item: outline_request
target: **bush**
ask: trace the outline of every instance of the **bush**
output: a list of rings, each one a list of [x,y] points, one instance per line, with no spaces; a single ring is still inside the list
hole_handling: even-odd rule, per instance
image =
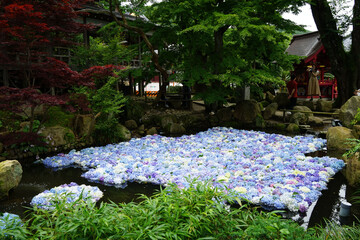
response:
[[[316,239],[314,232],[307,232],[291,220],[285,220],[273,213],[262,213],[245,205],[236,208],[224,203],[235,204],[232,200],[227,197],[225,193],[207,183],[190,182],[188,187],[180,190],[176,185],[172,185],[160,191],[152,197],[141,196],[143,201],[139,203],[102,203],[97,206],[93,204],[87,205],[76,202],[69,208],[65,202],[59,202],[53,212],[35,208],[30,214],[30,218],[23,227],[23,232],[31,232],[31,239]]]
[[[74,115],[62,110],[62,108],[58,106],[54,106],[49,108],[46,114],[46,120],[43,125],[49,127],[58,125],[60,126],[67,127],[71,127],[72,121],[74,117]]]

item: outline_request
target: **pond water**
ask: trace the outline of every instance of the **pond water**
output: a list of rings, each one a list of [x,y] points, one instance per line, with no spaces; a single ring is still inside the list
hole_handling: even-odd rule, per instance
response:
[[[68,168],[57,171],[44,167],[42,164],[28,163],[23,165],[23,176],[20,185],[15,189],[11,191],[7,199],[0,201],[0,212],[8,212],[20,215],[21,217],[25,216],[26,207],[30,207],[30,202],[34,196],[46,190],[66,183],[75,182],[79,184],[85,184],[99,187],[104,194],[102,201],[112,201],[116,203],[123,202],[128,202],[135,201],[141,193],[150,196],[155,192],[160,189],[160,186],[151,184],[128,183],[127,187],[123,189],[103,185],[87,181],[86,179],[81,177],[83,171],[79,168]],[[315,226],[323,223],[324,218],[340,223],[339,210],[341,201],[351,197],[350,191],[352,190],[347,186],[346,179],[339,171],[328,184],[328,189],[323,191],[321,197],[309,207],[307,213],[303,215],[285,212],[283,217],[291,218],[296,221],[305,228]],[[335,156],[323,151],[310,154],[312,156],[320,156],[329,155]]]

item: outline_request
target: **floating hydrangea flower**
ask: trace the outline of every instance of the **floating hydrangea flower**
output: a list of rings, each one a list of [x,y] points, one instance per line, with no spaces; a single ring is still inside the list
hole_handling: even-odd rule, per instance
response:
[[[86,202],[97,202],[103,195],[102,191],[97,187],[90,186],[86,185],[79,185],[73,182],[69,184],[65,184],[45,191],[35,196],[32,200],[30,204],[37,207],[42,209],[51,210],[55,208],[54,204],[60,200],[65,200],[67,204],[69,204],[79,200],[80,199]]]
[[[228,192],[235,196],[245,198],[255,204],[261,205],[269,209],[288,209],[292,211],[305,210],[321,195],[321,191],[326,189],[326,184],[333,175],[344,167],[344,161],[334,158],[326,157],[309,157],[304,154],[323,149],[326,145],[326,140],[309,135],[290,137],[282,135],[220,127],[216,127],[206,131],[175,138],[156,135],[148,136],[102,147],[94,147],[59,155],[44,159],[43,163],[47,166],[56,168],[77,165],[86,171],[82,176],[89,180],[117,187],[125,187],[127,182],[133,182],[152,183],[167,186],[170,182],[175,183],[181,188],[188,187],[188,178],[203,181],[212,181],[214,186],[233,190]]]

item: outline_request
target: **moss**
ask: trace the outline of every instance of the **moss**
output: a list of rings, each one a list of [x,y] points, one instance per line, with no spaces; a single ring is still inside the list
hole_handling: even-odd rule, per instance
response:
[[[60,125],[59,126],[67,127],[71,127],[72,123],[72,119],[73,120],[75,116],[74,115],[63,110],[59,107],[58,106],[54,106],[49,108],[46,115],[46,121],[44,122],[44,126],[48,127]]]

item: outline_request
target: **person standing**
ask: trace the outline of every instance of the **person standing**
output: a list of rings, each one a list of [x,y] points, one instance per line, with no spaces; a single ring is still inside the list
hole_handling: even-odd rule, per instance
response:
[[[308,86],[307,96],[311,96],[310,102],[311,101],[313,100],[313,96],[319,96],[320,100],[321,98],[321,94],[319,84],[317,77],[320,73],[316,68],[315,64],[313,64],[312,67],[307,69],[307,70],[310,74]]]
[[[287,83],[288,97],[288,98],[290,101],[289,108],[292,109],[293,109],[294,106],[296,106],[298,94],[297,96],[297,84],[298,86],[295,75],[292,74],[291,76],[291,80]]]

